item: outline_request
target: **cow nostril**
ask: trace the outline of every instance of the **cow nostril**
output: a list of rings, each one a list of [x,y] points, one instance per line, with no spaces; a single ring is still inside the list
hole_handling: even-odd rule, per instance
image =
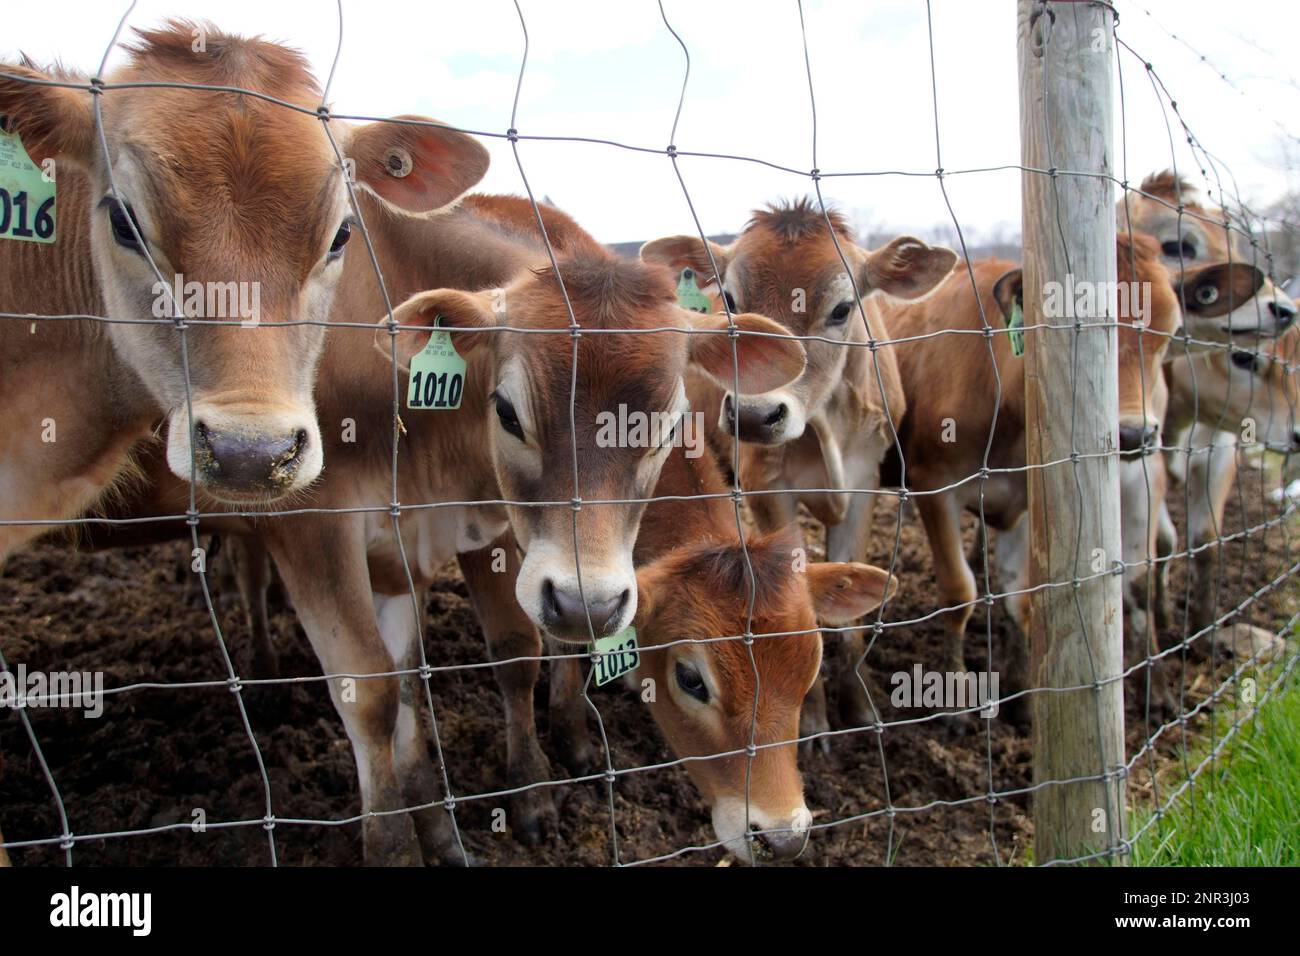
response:
[[[735,410],[732,398],[729,394],[724,397],[723,404],[723,414],[725,419],[728,424],[734,424],[735,420]]]
[[[764,418],[763,423],[766,427],[774,427],[786,417],[788,410],[785,404],[781,403],[771,412]]]
[[[1295,320],[1297,313],[1295,305],[1289,302],[1275,301],[1271,301],[1268,305],[1270,311],[1275,318],[1280,329],[1284,329],[1290,326]]]

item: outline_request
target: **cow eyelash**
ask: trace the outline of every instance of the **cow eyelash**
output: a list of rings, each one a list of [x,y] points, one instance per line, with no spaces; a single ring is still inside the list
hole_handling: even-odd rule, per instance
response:
[[[491,395],[499,421],[503,429],[522,442],[526,441],[524,433],[513,404],[498,391],[494,391]]]
[[[827,326],[836,326],[844,324],[848,319],[853,307],[853,302],[845,301],[836,305],[829,315],[826,322]]]
[[[134,252],[143,253],[143,231],[130,204],[111,196],[106,196],[100,203],[101,208],[107,209],[113,237],[118,244]]]

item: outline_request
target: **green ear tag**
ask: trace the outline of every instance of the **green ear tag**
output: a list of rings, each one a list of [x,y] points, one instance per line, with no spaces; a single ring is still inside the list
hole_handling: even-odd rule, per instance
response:
[[[46,243],[55,243],[55,204],[56,186],[30,158],[17,133],[0,132],[0,238]]]
[[[590,649],[601,654],[595,660],[595,682],[597,686],[603,686],[634,670],[639,664],[638,644],[635,628],[630,626],[623,631],[611,636],[597,639],[594,645],[589,645]]]
[[[687,267],[682,270],[676,294],[679,306],[688,310],[707,314],[712,311],[712,302],[708,296],[701,291],[696,281],[694,269]]]
[[[1017,357],[1022,357],[1024,352],[1024,336],[1023,327],[1024,323],[1022,307],[1020,301],[1013,301],[1010,317],[1006,321],[1013,354]]]
[[[457,352],[451,341],[449,332],[438,327],[436,323],[442,320],[438,317],[428,343],[410,362],[410,377],[406,407],[417,410],[454,410],[460,407],[467,363]]]

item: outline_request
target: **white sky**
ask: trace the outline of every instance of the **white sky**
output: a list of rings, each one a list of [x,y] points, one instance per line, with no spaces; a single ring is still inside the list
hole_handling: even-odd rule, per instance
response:
[[[1295,185],[1281,161],[1283,132],[1300,133],[1300,70],[1292,65],[1300,28],[1300,5],[1272,0],[1145,0],[1120,2],[1120,36],[1157,69],[1199,140],[1231,170],[1247,202],[1265,202]],[[524,42],[512,0],[344,2],[343,47],[332,96],[335,112],[381,116],[419,112],[471,130],[506,131]],[[520,0],[532,43],[517,122],[520,133],[594,137],[655,148],[667,145],[684,69],[682,51],[664,26],[655,0]],[[936,166],[926,7],[922,0],[807,0],[805,10],[819,120],[818,164],[823,171],[933,170]],[[664,0],[665,12],[692,54],[692,72],[676,143],[680,148],[747,155],[803,170],[811,168],[812,125],[797,8],[793,0]],[[946,170],[1014,163],[1019,157],[1014,3],[1009,0],[934,0],[932,6],[941,146]],[[520,156],[536,195],[550,197],[605,242],[696,231],[668,158],[598,144],[522,142]],[[211,19],[224,29],[280,39],[305,51],[323,81],[339,40],[334,0],[169,0],[140,0],[128,23],[147,26],[173,14]],[[10,59],[19,51],[94,71],[127,1],[64,0],[54,8],[43,3],[7,4],[0,57]],[[684,157],[679,164],[707,233],[735,231],[762,202],[808,192],[808,178],[746,162]],[[951,221],[933,177],[870,176],[823,180],[823,192],[864,227],[926,233]],[[1012,171],[953,176],[946,181],[956,216],[976,238],[1019,230],[1019,175]],[[1146,172],[1170,165],[1170,145],[1161,108],[1139,61],[1121,50],[1126,94],[1129,177],[1136,182]],[[492,191],[524,191],[508,143],[489,139],[493,165],[482,187]],[[1216,65],[1245,93],[1236,92],[1160,26],[1172,29]],[[1181,136],[1174,134],[1180,169],[1197,173]]]

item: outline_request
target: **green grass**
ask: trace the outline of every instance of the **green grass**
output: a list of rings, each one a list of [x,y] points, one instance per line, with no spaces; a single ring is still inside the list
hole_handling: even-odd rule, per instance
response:
[[[1182,793],[1162,818],[1147,831],[1134,849],[1133,864],[1147,866],[1300,866],[1300,683],[1293,677],[1279,695],[1271,696],[1253,719],[1245,721],[1214,762],[1204,768],[1195,785],[1194,797],[1190,788]],[[1135,813],[1129,829],[1132,834],[1152,816],[1149,810]],[[1189,766],[1194,769],[1209,752],[1209,743],[1190,756]],[[1168,801],[1170,790],[1162,787],[1161,801]]]

